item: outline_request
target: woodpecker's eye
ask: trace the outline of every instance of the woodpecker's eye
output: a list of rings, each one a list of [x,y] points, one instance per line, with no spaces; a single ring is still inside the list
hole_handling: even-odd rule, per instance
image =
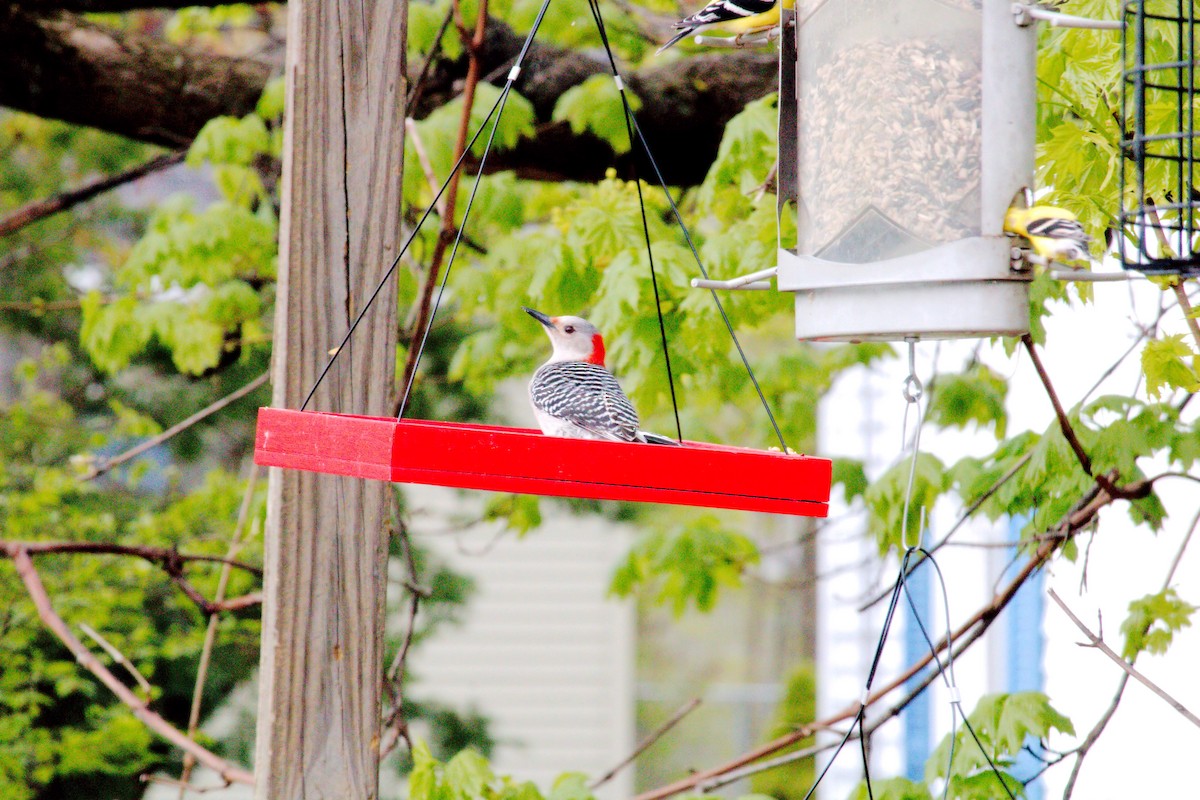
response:
[[[576,331],[575,330],[574,326],[569,325],[564,328],[564,332],[569,335],[574,333]]]

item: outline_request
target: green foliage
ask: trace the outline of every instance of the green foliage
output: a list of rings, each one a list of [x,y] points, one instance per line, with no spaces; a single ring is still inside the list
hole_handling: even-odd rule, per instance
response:
[[[1009,789],[1019,797],[1024,795],[1024,786],[1007,772],[1029,739],[1045,739],[1052,730],[1074,735],[1074,728],[1070,720],[1054,709],[1045,695],[1039,692],[985,695],[967,718],[981,744],[976,744],[970,733],[961,726],[954,741],[954,761],[948,776],[946,769],[952,743],[948,734],[927,761],[925,778],[928,785],[940,780],[949,780],[948,797],[954,800],[984,800],[1005,795],[1003,788],[996,785],[998,779],[988,763],[988,757],[996,765]]]
[[[158,426],[144,415],[117,403],[114,417],[83,426],[69,405],[47,389],[63,371],[66,349],[60,346],[18,368],[19,395],[0,408],[0,523],[7,539],[29,541],[72,540],[173,547],[199,554],[224,555],[244,489],[241,482],[221,472],[212,473],[191,495],[137,493],[120,480],[101,485],[77,481],[73,456],[135,433],[148,433]],[[69,651],[43,630],[34,607],[10,566],[0,569],[0,692],[0,788],[4,797],[37,797],[51,785],[59,796],[77,796],[82,787],[110,787],[105,796],[127,796],[137,773],[168,764],[163,748],[125,706],[77,664]],[[204,631],[196,608],[153,566],[120,558],[77,555],[36,557],[35,564],[57,611],[73,629],[83,622],[102,632],[161,691],[151,700],[155,710],[185,709]],[[241,616],[226,621],[212,664],[211,695],[218,698],[257,664],[258,621]],[[188,567],[188,579],[210,597],[215,591],[218,568]],[[229,591],[232,596],[259,588],[254,578],[236,570],[230,577]],[[260,557],[261,542],[250,540],[240,556],[252,561]],[[261,493],[253,505],[255,517],[262,513]]]
[[[923,783],[915,782],[903,777],[896,777],[884,780],[873,780],[871,785],[872,791],[868,793],[865,782],[859,784],[850,796],[850,800],[866,800],[870,797],[876,800],[932,800],[932,796],[928,787]]]
[[[1124,636],[1123,657],[1133,661],[1142,651],[1157,654],[1165,653],[1171,644],[1175,633],[1191,624],[1191,617],[1197,608],[1179,597],[1175,589],[1169,587],[1158,593],[1146,595],[1130,603],[1130,613],[1121,626],[1121,631]]]
[[[616,154],[628,152],[631,145],[627,128],[624,106],[610,76],[594,75],[563,93],[556,103],[552,116],[553,121],[567,121],[575,134],[590,132],[608,143]],[[641,100],[627,87],[625,94],[631,109],[635,112],[641,108]]]
[[[1141,365],[1147,381],[1146,390],[1150,396],[1156,398],[1160,396],[1164,388],[1179,389],[1189,392],[1200,390],[1200,378],[1197,374],[1197,357],[1190,344],[1182,333],[1148,341],[1142,352]]]
[[[507,776],[497,777],[485,757],[470,749],[461,751],[444,763],[437,761],[424,741],[416,741],[413,748],[413,768],[409,774],[408,797],[412,800],[592,800],[593,796],[586,786],[586,778],[578,773],[566,773],[557,777],[548,794],[543,794],[533,782],[516,782]]]
[[[892,549],[902,550],[906,545],[902,540],[905,499],[913,462],[909,456],[895,464],[866,489],[864,497],[869,514],[870,528],[874,535],[881,555]],[[923,518],[928,518],[936,501],[950,487],[950,477],[941,461],[929,452],[917,453],[911,501],[908,508],[907,531],[910,542],[918,541],[921,533],[920,526]]]
[[[933,392],[928,411],[929,420],[943,427],[965,428],[969,422],[982,427],[992,426],[997,439],[1004,439],[1007,427],[1007,413],[1005,407],[1008,386],[1005,379],[986,365],[976,363],[962,374],[939,375]]]
[[[704,515],[668,530],[653,530],[642,535],[631,551],[615,571],[610,588],[611,593],[621,597],[628,596],[640,585],[653,582],[659,584],[654,599],[660,603],[670,602],[675,615],[681,615],[691,603],[700,611],[710,610],[716,602],[721,588],[734,588],[741,585],[742,572],[747,566],[758,562],[758,549],[752,540],[727,528],[713,515]]]
[[[817,689],[815,664],[807,660],[794,670],[786,681],[784,694],[775,711],[772,725],[765,734],[768,739],[782,737],[815,720],[817,711],[816,704]],[[754,775],[750,781],[751,787],[756,796],[773,798],[777,800],[802,800],[817,777],[813,758],[809,757]],[[811,747],[816,740],[810,736],[779,752],[779,755]]]
[[[502,494],[491,497],[485,507],[484,520],[502,519],[505,523],[505,527],[522,535],[540,526],[542,519],[539,498],[530,495]]]
[[[864,495],[869,485],[862,462],[854,459],[840,458],[833,458],[832,463],[832,483],[843,487],[844,500],[848,504],[856,498]]]

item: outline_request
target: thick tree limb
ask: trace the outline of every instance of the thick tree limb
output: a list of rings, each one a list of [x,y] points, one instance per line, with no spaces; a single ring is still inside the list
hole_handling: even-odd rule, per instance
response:
[[[49,12],[49,7],[114,10],[147,5],[150,0],[70,0],[62,5],[47,0],[0,3],[0,73],[17,78],[0,82],[0,105],[171,147],[188,144],[208,119],[220,115],[242,116],[252,110],[273,68],[266,63],[199,52],[149,37],[109,30],[66,12]],[[625,84],[644,102],[638,120],[669,183],[692,186],[702,180],[716,153],[726,122],[748,102],[775,90],[777,61],[771,53],[736,52],[704,55],[628,72]],[[592,135],[574,135],[567,124],[549,121],[554,105],[565,91],[595,74],[608,74],[605,64],[590,55],[534,41],[515,89],[532,102],[539,122],[535,137],[489,159],[489,169],[516,171],[522,177],[551,180],[598,180],[609,166],[627,167],[634,155],[615,156],[607,144]],[[466,55],[456,60],[436,59],[429,68],[419,106],[409,112],[419,119],[457,94],[469,65]],[[524,37],[494,17],[479,53],[481,72],[489,80],[502,81],[520,48]]]
[[[65,12],[40,16],[8,3],[0,4],[0,73],[9,77],[0,82],[0,104],[41,116],[96,128],[172,148],[189,143],[209,119],[224,114],[242,116],[253,109],[272,70],[266,63],[199,52],[149,37],[110,30]]]

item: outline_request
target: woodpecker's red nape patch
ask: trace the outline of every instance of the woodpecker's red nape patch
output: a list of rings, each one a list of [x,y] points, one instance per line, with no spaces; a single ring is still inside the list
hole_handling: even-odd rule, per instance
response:
[[[598,332],[592,336],[592,354],[584,361],[604,367],[605,365],[605,358],[606,352],[602,337]]]

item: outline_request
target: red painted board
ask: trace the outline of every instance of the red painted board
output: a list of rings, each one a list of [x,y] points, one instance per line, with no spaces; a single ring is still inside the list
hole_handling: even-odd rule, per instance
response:
[[[537,431],[484,425],[415,421],[263,408],[260,412],[254,460],[259,464],[377,479],[521,493],[691,505],[821,517],[827,516],[832,464],[826,459],[687,441],[680,447],[581,440],[547,437]]]

